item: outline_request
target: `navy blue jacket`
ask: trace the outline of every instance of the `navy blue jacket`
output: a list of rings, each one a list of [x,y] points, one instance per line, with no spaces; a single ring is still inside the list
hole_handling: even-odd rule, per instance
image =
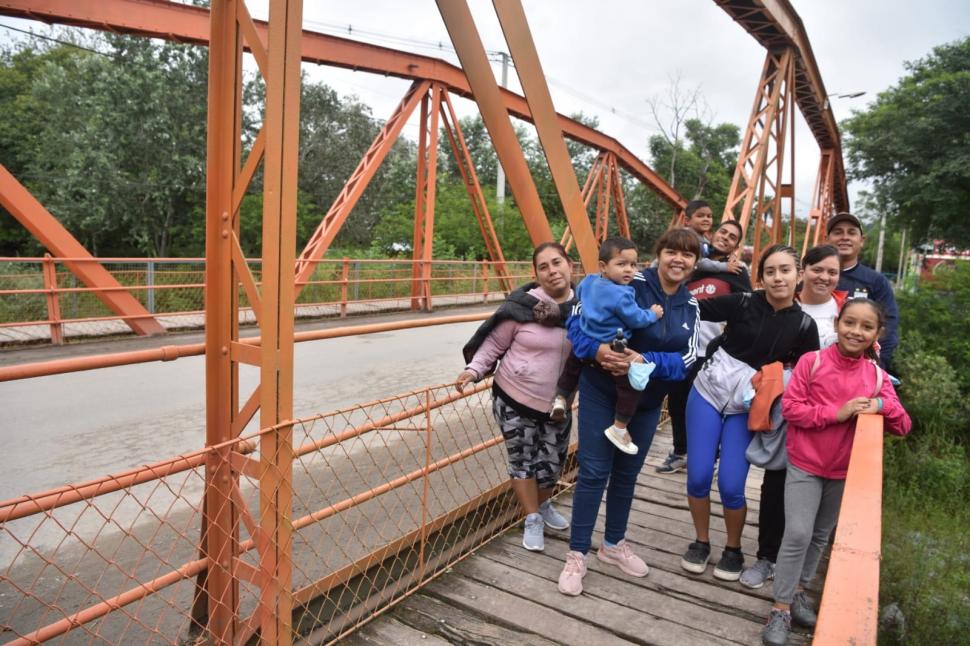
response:
[[[640,400],[640,410],[658,407],[673,385],[671,382],[683,380],[696,360],[697,326],[699,315],[698,302],[682,284],[674,295],[667,295],[661,287],[656,268],[648,268],[637,274],[631,284],[634,289],[637,304],[644,310],[657,303],[664,308],[664,316],[650,327],[634,329],[629,344],[630,348],[642,354],[657,366]],[[594,359],[599,346],[598,342],[583,334],[579,327],[579,312],[582,306],[581,301],[576,307],[567,324],[569,336],[573,343],[573,353],[581,359]],[[612,378],[600,371],[603,375],[612,389]]]
[[[880,304],[885,312],[886,317],[885,334],[879,339],[880,349],[880,362],[883,368],[888,371],[895,350],[898,345],[898,309],[892,288],[887,278],[873,269],[858,263],[853,268],[841,271],[837,289],[848,292],[848,298],[866,297]]]

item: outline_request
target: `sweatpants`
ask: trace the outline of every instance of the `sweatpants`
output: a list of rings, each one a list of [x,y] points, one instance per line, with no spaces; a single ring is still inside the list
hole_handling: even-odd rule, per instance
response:
[[[714,463],[719,451],[718,485],[724,509],[741,509],[746,505],[745,486],[749,465],[745,453],[753,435],[747,428],[747,413],[723,415],[693,387],[688,397],[686,413],[688,454],[687,477],[687,489],[689,496],[696,498],[709,497],[713,477]]]
[[[773,589],[775,602],[790,604],[799,583],[806,587],[814,577],[820,558],[837,521],[846,480],[835,480],[815,476],[790,464],[787,471],[785,490],[785,530],[776,565]]]

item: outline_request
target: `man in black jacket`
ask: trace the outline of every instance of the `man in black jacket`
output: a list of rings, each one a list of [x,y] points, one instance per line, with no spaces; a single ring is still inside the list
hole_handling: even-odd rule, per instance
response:
[[[687,286],[692,295],[699,300],[726,294],[751,291],[751,284],[747,269],[735,256],[742,234],[741,227],[736,221],[728,220],[719,225],[712,239],[710,259],[726,263],[727,271],[695,270]],[[703,364],[708,344],[721,333],[721,324],[698,321],[698,358],[684,381],[676,383],[672,391],[668,393],[668,410],[671,420],[674,446],[663,463],[655,469],[659,473],[675,473],[686,469],[687,459],[687,446],[685,416],[686,401],[695,376]]]

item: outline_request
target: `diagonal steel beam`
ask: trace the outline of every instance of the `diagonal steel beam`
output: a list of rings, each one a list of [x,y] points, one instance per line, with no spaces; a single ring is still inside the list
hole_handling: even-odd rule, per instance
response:
[[[515,68],[530,108],[539,139],[545,153],[548,165],[582,262],[587,272],[595,272],[598,266],[598,246],[588,219],[571,159],[556,118],[556,114],[534,42],[520,0],[492,0],[515,64]]]
[[[65,265],[87,287],[95,289],[94,295],[139,335],[153,335],[164,334],[165,330],[137,299],[126,290],[86,249],[4,166],[0,163],[0,204],[56,257],[72,259],[63,261]]]
[[[502,165],[529,235],[534,245],[553,240],[553,236],[523,152],[510,120],[508,111],[491,68],[483,45],[465,0],[437,0],[438,7],[464,70],[499,160]]]
[[[160,0],[0,0],[0,14],[60,24],[72,25],[113,32],[134,34],[208,46],[209,30],[209,11],[204,8]],[[453,93],[466,98],[473,98],[469,82],[460,68],[443,60],[304,30],[302,57],[304,61],[413,80],[429,80],[441,82]],[[613,151],[623,167],[669,204],[682,209],[687,201],[647,165],[617,140],[564,115],[558,115],[559,124],[565,135],[574,140],[602,151]],[[532,121],[530,109],[524,98],[503,88],[499,93],[510,114],[527,121]],[[252,21],[262,42],[266,42],[266,22]]]

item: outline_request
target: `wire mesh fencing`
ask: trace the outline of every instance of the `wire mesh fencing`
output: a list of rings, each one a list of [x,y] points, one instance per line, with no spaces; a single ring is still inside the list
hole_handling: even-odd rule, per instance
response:
[[[517,520],[520,514],[508,483],[502,439],[492,418],[486,382],[462,394],[444,384],[271,428],[216,446],[96,480],[0,502],[0,635],[6,643],[179,643],[208,640],[243,643],[257,635],[271,642],[276,629],[319,642],[333,641],[405,596]]]

